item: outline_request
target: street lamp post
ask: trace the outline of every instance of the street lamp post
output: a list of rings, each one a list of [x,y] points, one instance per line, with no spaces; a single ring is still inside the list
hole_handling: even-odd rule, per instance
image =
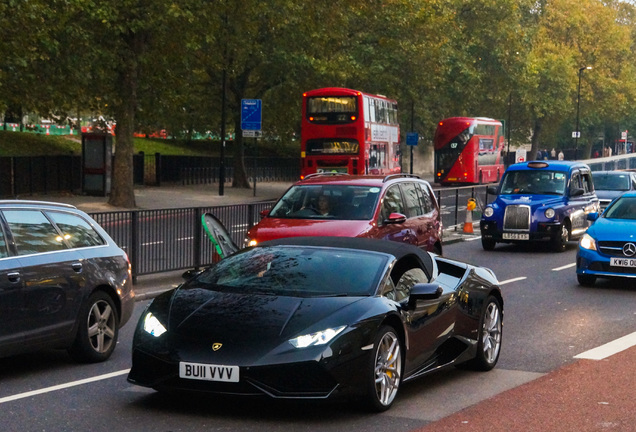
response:
[[[575,130],[575,156],[574,160],[578,160],[578,139],[580,134],[579,127],[580,98],[581,76],[583,71],[587,69],[589,70],[593,68],[591,66],[579,67],[578,78],[577,103],[576,127]]]

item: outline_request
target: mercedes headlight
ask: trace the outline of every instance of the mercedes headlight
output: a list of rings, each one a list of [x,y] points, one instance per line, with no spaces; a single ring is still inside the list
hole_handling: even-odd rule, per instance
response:
[[[493,216],[494,212],[494,209],[491,207],[489,206],[485,208],[483,214],[485,217],[489,217]]]
[[[597,246],[596,241],[593,237],[586,233],[581,238],[579,243],[580,247],[587,250],[591,250],[595,251],[597,250]]]
[[[329,342],[345,329],[346,326],[342,326],[335,328],[330,328],[320,331],[300,336],[288,341],[296,348],[303,348],[311,346],[323,345]]]
[[[158,337],[167,331],[165,327],[162,324],[152,313],[148,313],[144,318],[144,322],[143,329],[148,333],[153,336]]]
[[[555,212],[553,208],[550,208],[546,209],[544,214],[547,219],[551,219],[555,217]]]

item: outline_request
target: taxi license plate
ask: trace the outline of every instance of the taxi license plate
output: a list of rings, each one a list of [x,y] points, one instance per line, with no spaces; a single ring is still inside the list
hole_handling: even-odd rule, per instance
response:
[[[529,240],[529,234],[525,233],[503,233],[501,237],[505,240]]]
[[[239,382],[239,366],[234,366],[207,364],[180,362],[179,365],[179,378],[208,381],[229,382]]]
[[[611,266],[622,267],[636,267],[636,259],[634,258],[620,258],[612,257],[610,263]]]

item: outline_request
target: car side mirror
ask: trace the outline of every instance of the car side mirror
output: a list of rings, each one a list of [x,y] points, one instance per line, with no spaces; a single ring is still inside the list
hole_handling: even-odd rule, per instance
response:
[[[443,292],[442,287],[437,284],[429,283],[416,283],[411,289],[409,297],[409,302],[408,304],[409,308],[414,308],[418,300],[434,300],[440,298]]]
[[[182,275],[182,278],[187,281],[193,278],[199,274],[203,272],[203,270],[201,269],[188,269],[190,270],[186,270]]]
[[[586,219],[590,221],[595,221],[598,219],[599,215],[599,213],[597,212],[591,212],[587,214]]]
[[[386,224],[396,224],[403,223],[406,221],[406,217],[404,214],[398,213],[391,213],[388,218],[388,219],[384,220],[385,225]]]
[[[487,189],[487,194],[492,195],[497,195],[497,191],[498,187],[496,186],[488,186]]]
[[[261,218],[263,218],[267,217],[271,210],[272,209],[267,209],[263,210],[259,213]]]
[[[580,188],[576,188],[572,190],[571,195],[572,197],[581,196],[585,193],[584,189]]]

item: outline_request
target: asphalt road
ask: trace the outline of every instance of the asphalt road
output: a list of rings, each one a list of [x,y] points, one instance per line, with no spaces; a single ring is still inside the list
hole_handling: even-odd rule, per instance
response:
[[[565,253],[546,252],[541,249],[499,245],[494,252],[485,252],[477,239],[444,246],[445,256],[492,268],[502,284],[505,303],[503,346],[498,366],[492,372],[480,373],[453,369],[421,379],[403,386],[394,406],[386,413],[371,415],[341,401],[292,403],[259,399],[218,398],[198,395],[171,397],[127,384],[126,373],[129,367],[133,327],[146,302],[138,302],[134,318],[121,332],[119,344],[111,360],[103,364],[75,365],[64,352],[52,351],[0,360],[0,412],[3,430],[12,431],[191,431],[195,430],[270,431],[391,431],[484,430],[497,419],[501,405],[489,401],[505,400],[513,407],[529,395],[520,390],[531,384],[549,386],[554,376],[579,364],[575,356],[633,332],[636,327],[636,309],[633,289],[629,285],[604,282],[593,288],[584,288],[577,285],[573,266],[576,248],[574,241]],[[542,430],[524,427],[522,422],[516,430]],[[586,376],[594,384],[594,370]],[[454,416],[472,414],[463,420]],[[561,399],[559,404],[576,403]],[[624,386],[631,392],[631,381]]]

